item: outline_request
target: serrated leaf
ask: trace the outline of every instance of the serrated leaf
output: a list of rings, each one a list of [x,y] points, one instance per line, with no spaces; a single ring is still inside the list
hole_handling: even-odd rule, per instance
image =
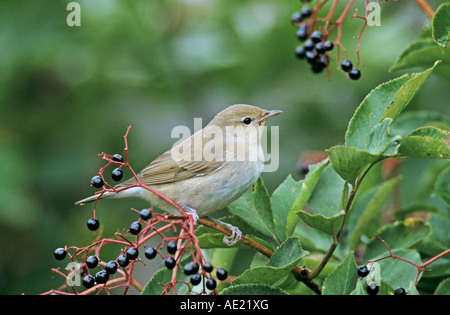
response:
[[[419,127],[433,126],[437,127],[441,129],[449,131],[450,129],[450,119],[444,115],[440,113],[429,111],[421,110],[419,111],[409,111],[404,113],[397,118],[392,124],[390,129],[392,133],[404,137],[408,135],[416,129],[421,128]]]
[[[261,177],[260,177],[254,185],[237,200],[228,206],[229,211],[243,220],[260,233],[270,237],[274,236],[273,231],[273,224],[272,213],[269,195]]]
[[[289,238],[287,241],[280,245],[278,249],[276,250],[266,266],[260,266],[248,269],[230,283],[231,285],[246,284],[257,284],[274,285],[291,272],[294,267],[310,252],[303,251],[297,238]]]
[[[141,293],[139,294],[144,295],[159,295],[163,292],[164,288],[163,286],[171,281],[174,270],[170,270],[165,268],[162,268],[154,273],[149,282],[145,286]],[[187,291],[188,287],[185,283],[179,282],[176,285],[177,295],[183,295]],[[186,282],[189,281],[189,277],[184,274],[183,272],[178,269],[176,278],[177,280]],[[173,294],[173,290],[171,290],[170,293]]]
[[[448,143],[447,144],[448,140],[446,141],[439,140],[431,137],[425,136],[407,136],[401,140],[398,150],[398,154],[402,156],[414,158],[423,158],[446,159],[450,159],[450,147]]]
[[[406,74],[402,76],[381,84],[371,91],[364,99],[358,107],[350,121],[345,136],[345,145],[362,150],[367,150],[369,139],[369,135],[372,129],[380,122],[383,117],[383,113],[386,109],[394,100],[396,94],[400,89],[411,78]]]
[[[271,198],[272,212],[273,219],[275,232],[277,236],[280,241],[284,241],[287,237],[286,232],[286,228],[288,219],[288,215],[291,208],[300,191],[303,181],[295,181],[290,174],[277,188],[272,194]]]
[[[376,162],[381,159],[381,156],[375,155],[368,152],[360,150],[354,147],[346,146],[334,146],[327,150],[332,165],[334,169],[343,179],[347,181],[353,185],[355,180],[362,171],[366,169],[368,165]]]
[[[390,131],[390,126],[392,122],[392,118],[386,118],[374,127],[369,135],[369,142],[367,150],[370,153],[376,155],[392,155],[396,153],[397,142],[401,137],[397,135],[392,135]]]
[[[450,35],[450,3],[443,3],[436,11],[431,22],[432,28],[432,34],[433,38],[436,42],[436,43],[445,48],[448,47]]]
[[[392,120],[395,120],[418,92],[427,80],[431,73],[440,61],[436,61],[432,67],[422,72],[418,73],[413,73],[410,78],[397,92],[391,104],[387,107],[383,113],[383,118],[392,118]]]
[[[242,284],[240,285],[236,285],[226,288],[220,292],[220,295],[287,295],[287,292],[277,287],[271,287],[267,285],[259,284]]]
[[[291,270],[298,264],[300,263],[301,259],[309,253],[309,252],[303,250],[297,237],[291,237],[281,244],[278,248],[274,253],[267,264],[269,266]]]
[[[343,223],[345,217],[343,211],[339,214],[332,216],[326,217],[320,214],[310,214],[304,211],[299,211],[298,214],[302,220],[304,222],[308,225],[318,230],[335,237],[339,231]]]
[[[298,215],[296,213],[297,211],[305,209],[306,205],[312,194],[319,180],[320,176],[322,172],[329,163],[328,159],[327,159],[310,167],[310,171],[308,175],[302,183],[300,191],[297,196],[288,214],[287,218],[286,233],[286,237],[291,237],[299,220]]]
[[[350,249],[355,250],[358,246],[361,240],[361,236],[364,235],[369,236],[374,233],[376,228],[378,228],[381,223],[381,216],[384,209],[384,205],[389,197],[391,192],[398,182],[399,182],[400,178],[395,178],[385,182],[374,188],[375,193],[367,205],[364,211],[360,217],[356,226],[352,232],[349,245]]]
[[[352,251],[340,265],[334,270],[333,270],[325,280],[323,284],[322,290],[322,294],[327,295],[348,295],[355,289],[358,277],[357,270],[357,265]]]

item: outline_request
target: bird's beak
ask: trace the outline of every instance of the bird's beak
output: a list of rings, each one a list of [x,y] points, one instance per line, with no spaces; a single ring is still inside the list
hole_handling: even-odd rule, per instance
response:
[[[271,117],[275,116],[282,113],[282,111],[280,110],[268,110],[265,115],[255,123],[260,124],[261,124],[265,122],[265,121]]]

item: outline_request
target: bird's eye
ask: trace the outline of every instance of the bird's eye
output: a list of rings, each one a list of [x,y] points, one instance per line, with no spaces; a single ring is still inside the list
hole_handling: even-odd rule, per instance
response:
[[[247,117],[243,119],[243,123],[247,125],[249,125],[251,122],[252,121],[251,118]]]

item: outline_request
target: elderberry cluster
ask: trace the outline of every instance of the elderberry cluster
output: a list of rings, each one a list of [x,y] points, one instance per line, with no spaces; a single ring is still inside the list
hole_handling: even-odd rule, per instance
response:
[[[228,273],[225,269],[221,268],[216,268],[216,279],[214,279],[211,275],[214,268],[209,262],[205,262],[202,266],[202,270],[210,275],[210,277],[206,279],[205,284],[206,288],[210,290],[214,290],[217,285],[217,280],[224,281],[228,277]],[[190,262],[184,266],[183,271],[185,275],[190,276],[190,283],[194,286],[198,285],[205,276],[199,273],[199,266],[197,262]]]
[[[312,12],[308,4],[304,4],[300,11],[294,12],[291,17],[292,24],[297,27],[296,38],[303,43],[296,47],[295,52],[296,57],[302,60],[306,60],[310,65],[312,73],[319,73],[329,66],[330,60],[329,52],[334,48],[335,42],[328,40],[321,30],[312,30],[313,23],[310,20]],[[348,77],[353,80],[357,80],[360,78],[361,74],[359,69],[353,67],[352,63],[348,59],[341,63],[341,69],[348,74]],[[302,3],[309,3],[310,1],[303,0]]]

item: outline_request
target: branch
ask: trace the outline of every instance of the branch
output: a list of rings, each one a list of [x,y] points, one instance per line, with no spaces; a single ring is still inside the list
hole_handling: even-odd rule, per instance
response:
[[[428,4],[427,0],[416,0],[416,2],[428,17],[428,18],[432,19],[435,13],[432,7]]]
[[[292,271],[294,274],[297,280],[304,282],[311,290],[320,295],[321,291],[320,286],[316,282],[312,281],[309,275],[311,272],[310,270],[304,267],[300,267],[296,266]],[[240,240],[240,242],[254,249],[269,258],[273,256],[273,251],[260,244],[259,243],[248,238],[243,235]],[[231,230],[213,221],[206,218],[200,218],[197,222],[201,224],[216,230],[228,236],[232,234]]]

